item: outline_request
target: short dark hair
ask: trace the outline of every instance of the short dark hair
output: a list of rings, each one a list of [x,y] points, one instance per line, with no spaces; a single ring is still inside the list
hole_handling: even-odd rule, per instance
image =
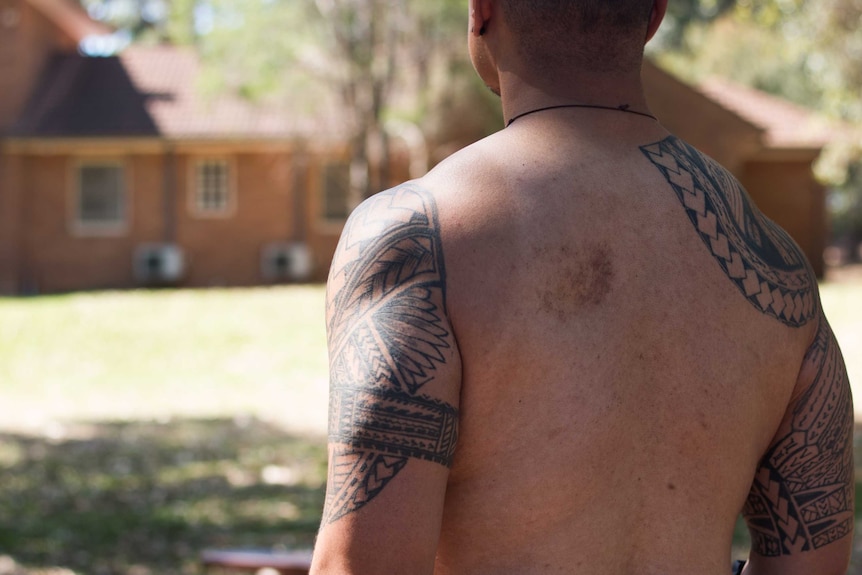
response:
[[[621,69],[635,64],[641,57],[652,5],[652,0],[501,0],[501,5],[510,28],[521,38],[521,51],[527,59],[537,65],[550,67],[577,62],[608,70]]]

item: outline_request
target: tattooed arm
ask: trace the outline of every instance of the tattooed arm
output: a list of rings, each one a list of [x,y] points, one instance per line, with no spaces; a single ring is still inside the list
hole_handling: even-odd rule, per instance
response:
[[[329,468],[325,509],[312,569],[312,574],[411,574],[432,573],[441,520],[446,483],[457,437],[461,366],[446,309],[446,276],[434,197],[415,184],[407,184],[368,199],[351,216],[344,231],[332,265],[327,292],[327,326],[330,367]]]
[[[777,435],[760,465],[743,513],[752,537],[751,558],[743,575],[844,575],[848,566],[853,539],[854,517],[853,413],[851,393],[843,358],[826,319],[821,317],[818,332],[804,359],[796,392]]]

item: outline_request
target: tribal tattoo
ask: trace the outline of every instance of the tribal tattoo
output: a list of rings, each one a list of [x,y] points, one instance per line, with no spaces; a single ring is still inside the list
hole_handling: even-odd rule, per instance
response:
[[[762,461],[743,512],[752,532],[752,549],[760,555],[772,557],[820,548],[852,534],[854,523],[854,471],[852,438],[854,417],[851,394],[845,367],[839,348],[826,321],[821,319],[820,329],[805,359],[805,367],[816,370],[816,380],[795,405],[790,428],[786,435],[776,441]]]
[[[803,254],[787,234],[756,209],[739,183],[721,166],[674,136],[641,148],[646,157],[660,170],[676,193],[700,236],[722,269],[755,308],[794,328],[804,325],[814,318],[817,312],[816,286]]]
[[[430,194],[411,183],[373,196],[355,211],[344,230],[330,274],[327,301],[329,316],[327,327],[330,358],[330,394],[329,439],[332,449],[323,524],[329,524],[359,509],[377,496],[411,459],[420,459],[450,467],[458,434],[458,411],[454,406],[419,393],[432,379],[455,345],[445,313],[446,278],[435,202]]]
[[[821,548],[852,533],[854,496],[852,438],[854,415],[850,388],[841,352],[827,323],[820,313],[815,280],[802,253],[789,236],[756,209],[741,186],[724,168],[675,137],[642,148],[643,153],[663,174],[683,205],[696,230],[724,272],[756,309],[792,327],[801,327],[819,316],[819,331],[804,360],[803,369],[816,374],[813,383],[794,405],[790,427],[786,435],[777,439],[761,462],[743,513],[751,530],[753,551],[763,556],[774,557]]]

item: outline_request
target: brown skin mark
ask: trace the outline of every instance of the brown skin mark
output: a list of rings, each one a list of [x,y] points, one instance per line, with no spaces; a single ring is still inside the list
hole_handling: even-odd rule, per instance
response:
[[[553,280],[539,289],[540,311],[555,316],[562,323],[582,308],[600,306],[612,289],[615,272],[611,256],[607,248],[602,245],[594,245],[571,255],[572,250],[567,246],[562,246],[559,251],[559,259],[555,264],[558,268],[558,272]]]

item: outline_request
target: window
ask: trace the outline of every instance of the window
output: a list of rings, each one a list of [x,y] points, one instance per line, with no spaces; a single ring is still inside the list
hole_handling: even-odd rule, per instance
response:
[[[82,231],[105,232],[122,232],[126,223],[126,207],[125,178],[123,166],[117,163],[79,164],[78,171],[78,190],[76,206],[76,224]]]
[[[230,165],[228,161],[219,159],[199,160],[195,167],[193,201],[193,211],[199,216],[223,216],[228,214],[232,209]]]
[[[343,220],[347,218],[350,212],[349,204],[350,194],[350,164],[346,162],[324,164],[322,176],[322,217],[327,220]]]

